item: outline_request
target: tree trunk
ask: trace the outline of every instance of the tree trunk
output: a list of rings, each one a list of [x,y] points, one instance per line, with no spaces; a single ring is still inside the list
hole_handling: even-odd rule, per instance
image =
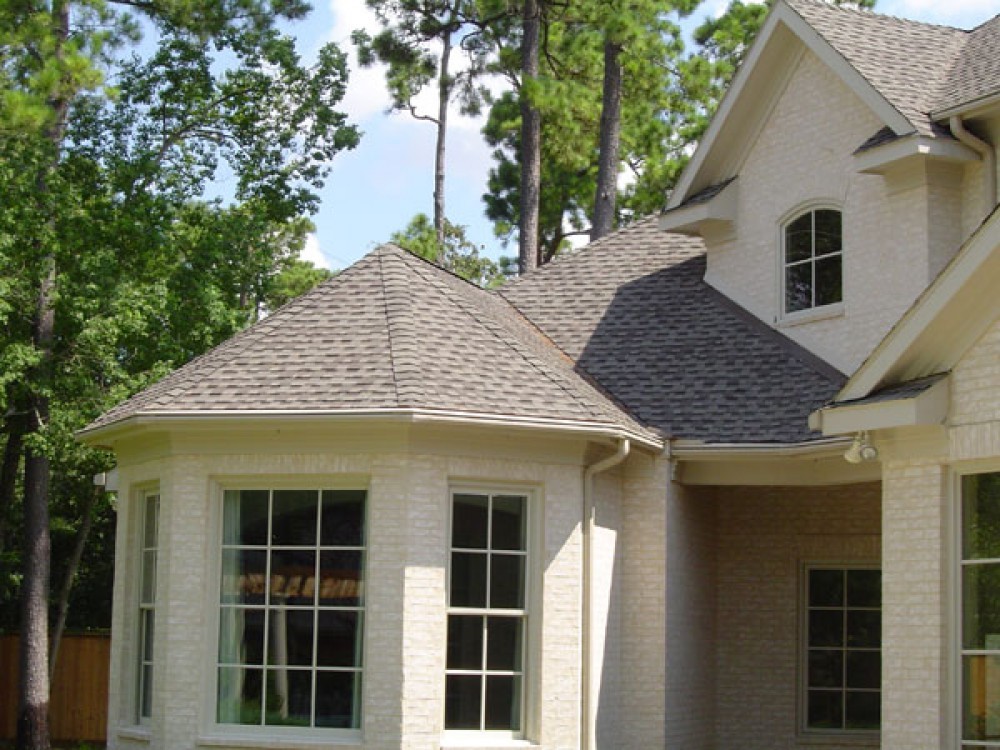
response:
[[[452,47],[451,32],[448,32],[442,39],[438,86],[439,99],[438,106],[435,158],[434,193],[433,197],[434,207],[434,229],[439,252],[443,253],[445,238],[445,165],[448,107],[451,93],[450,58]]]
[[[521,54],[522,74],[520,102],[521,123],[521,174],[520,197],[519,258],[520,273],[525,274],[539,265],[539,232],[541,120],[540,112],[532,99],[533,87],[529,84],[537,79],[539,70],[539,39],[540,21],[538,0],[524,0],[523,17],[523,30]]]
[[[613,230],[615,224],[620,138],[621,102],[622,84],[621,45],[606,38],[604,45],[604,71],[598,171],[591,240],[596,240]]]
[[[93,513],[96,502],[103,492],[103,487],[94,487],[93,491],[88,496],[83,506],[81,527],[78,531],[60,590],[56,608],[56,620],[51,633],[49,659],[49,679],[51,680],[54,674],[61,640],[64,631],[68,613],[69,598],[89,535],[93,525]]]

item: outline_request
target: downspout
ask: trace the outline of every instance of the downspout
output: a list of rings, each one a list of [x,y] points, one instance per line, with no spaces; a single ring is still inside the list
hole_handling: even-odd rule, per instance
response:
[[[962,143],[970,147],[982,156],[984,169],[984,185],[986,201],[986,215],[990,214],[997,204],[997,184],[996,155],[990,144],[976,136],[966,129],[964,123],[959,115],[952,115],[949,120],[949,125],[952,135]]]
[[[593,672],[593,635],[592,631],[593,609],[592,583],[593,579],[593,532],[595,520],[594,491],[594,476],[621,464],[629,455],[631,446],[629,438],[621,438],[615,453],[585,468],[584,474],[582,531],[583,553],[581,681],[581,750],[596,750],[596,702],[593,696],[592,676]]]

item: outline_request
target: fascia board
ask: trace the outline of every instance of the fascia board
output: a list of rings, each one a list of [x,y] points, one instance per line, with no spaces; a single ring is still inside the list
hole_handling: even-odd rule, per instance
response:
[[[855,155],[854,160],[857,171],[862,173],[881,174],[890,168],[907,159],[919,157],[963,163],[979,161],[978,155],[968,147],[958,142],[945,139],[937,139],[914,135],[887,144],[866,150]]]
[[[684,206],[670,210],[662,215],[659,220],[659,226],[660,230],[692,233],[697,235],[699,226],[707,222],[728,223],[735,221],[738,202],[736,180],[728,185],[718,194],[708,201],[690,206]]]
[[[944,378],[925,391],[911,398],[852,405],[836,405],[819,410],[819,418],[823,435],[846,435],[864,431],[924,425],[937,425],[945,422],[949,407],[949,395],[948,378]]]
[[[836,401],[849,401],[863,398],[893,379],[906,380],[952,369],[957,360],[994,320],[1000,307],[1000,295],[996,295],[996,282],[1000,277],[1000,209],[996,209],[959,251],[951,262],[913,304],[851,377],[837,396]],[[916,359],[936,345],[942,352],[921,371]],[[946,336],[931,328],[937,323],[939,328],[949,328]],[[969,300],[982,300],[987,304],[972,304]],[[944,325],[952,318],[955,323],[952,327]]]
[[[1000,91],[947,108],[931,112],[931,118],[938,121],[945,120],[953,116],[958,115],[964,118],[971,118],[978,117],[1000,108]]]
[[[725,138],[720,144],[720,135],[741,99],[779,25],[785,26],[811,51],[836,73],[851,90],[898,136],[914,132],[914,125],[901,113],[828,42],[786,3],[779,0],[773,8],[717,110],[699,145],[671,194],[667,206],[668,210],[679,206],[689,195],[710,154],[718,147],[731,147]],[[768,109],[775,104],[772,98],[767,103]]]

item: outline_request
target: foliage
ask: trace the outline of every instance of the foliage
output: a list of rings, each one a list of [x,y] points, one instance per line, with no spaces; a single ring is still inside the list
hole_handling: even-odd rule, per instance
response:
[[[334,276],[333,272],[326,269],[314,266],[311,262],[292,257],[284,263],[280,271],[274,276],[270,278],[270,288],[264,299],[265,307],[268,311],[276,310],[285,304],[307,292],[317,285]]]
[[[411,252],[482,287],[491,288],[500,285],[509,275],[510,264],[499,264],[480,254],[481,249],[466,237],[466,227],[445,222],[445,245],[438,244],[433,224],[425,214],[416,214],[404,230],[393,233],[390,241]]]

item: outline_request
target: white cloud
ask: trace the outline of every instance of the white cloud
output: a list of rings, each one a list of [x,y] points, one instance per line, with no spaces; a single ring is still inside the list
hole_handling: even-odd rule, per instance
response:
[[[384,67],[379,64],[365,69],[358,63],[355,49],[351,41],[351,33],[359,28],[374,33],[380,28],[375,14],[366,7],[364,0],[330,0],[330,7],[334,21],[327,38],[350,54],[350,74],[347,91],[339,107],[354,121],[361,122],[385,111],[390,104],[384,81]]]
[[[300,259],[306,261],[311,262],[314,266],[332,270],[333,267],[329,259],[325,256],[320,248],[319,241],[315,233],[310,233],[307,237],[305,245],[300,255]]]

